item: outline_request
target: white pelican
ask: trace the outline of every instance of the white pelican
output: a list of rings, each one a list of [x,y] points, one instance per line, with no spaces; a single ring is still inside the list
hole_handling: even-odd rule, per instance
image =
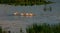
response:
[[[29,16],[29,13],[26,13],[26,16]]]
[[[16,15],[20,15],[19,14],[18,12],[16,12],[12,14]]]
[[[33,14],[31,13],[29,13],[29,16],[33,16]]]
[[[19,14],[22,16],[25,14],[23,13]]]

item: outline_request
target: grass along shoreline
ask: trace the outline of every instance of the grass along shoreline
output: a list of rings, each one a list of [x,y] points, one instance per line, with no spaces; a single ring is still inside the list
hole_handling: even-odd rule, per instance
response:
[[[60,23],[56,24],[48,24],[45,23],[41,24],[37,25],[39,24],[33,24],[29,26],[26,27],[26,33],[60,33]],[[2,27],[0,25],[0,33],[11,33],[11,31],[2,31]],[[24,33],[22,29],[23,28],[20,28],[20,32],[18,33]]]
[[[0,0],[0,4],[4,4],[13,5],[15,5],[25,6],[30,5],[28,6],[37,5],[49,4],[53,3],[54,2],[43,0]]]

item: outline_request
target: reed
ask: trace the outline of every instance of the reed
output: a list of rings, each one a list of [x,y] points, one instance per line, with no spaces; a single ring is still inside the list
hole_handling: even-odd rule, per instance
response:
[[[29,33],[60,33],[60,23],[58,24],[50,24],[42,23],[44,24],[36,25],[38,24],[34,24],[31,26],[26,28],[26,32]]]

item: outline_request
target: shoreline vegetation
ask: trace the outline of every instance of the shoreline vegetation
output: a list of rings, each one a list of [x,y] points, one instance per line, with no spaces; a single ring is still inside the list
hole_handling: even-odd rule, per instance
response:
[[[56,24],[52,24],[42,23],[44,24],[41,24],[37,25],[39,24],[34,24],[27,26],[26,31],[26,33],[60,33],[60,23]],[[2,27],[0,25],[0,33],[11,33],[11,31],[2,31]],[[20,32],[18,33],[24,33],[22,29],[23,28],[20,28]]]
[[[27,29],[26,27],[26,32],[29,33],[60,33],[60,23],[56,24],[48,24],[44,23],[39,25],[38,24],[34,24],[30,26],[29,25]]]
[[[43,0],[0,0],[0,4],[4,4],[13,5],[17,6],[15,5],[25,6],[29,5],[30,6],[35,5],[39,5],[50,4],[54,2]]]

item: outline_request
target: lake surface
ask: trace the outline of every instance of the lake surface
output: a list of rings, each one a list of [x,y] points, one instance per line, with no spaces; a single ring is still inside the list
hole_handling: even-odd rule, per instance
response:
[[[45,13],[43,9],[44,7],[44,5],[40,5],[28,6],[16,6],[10,5],[0,4],[0,25],[6,30],[11,30],[12,32],[13,33],[19,33],[20,28],[23,28],[24,33],[25,32],[25,28],[29,25],[35,23],[39,24],[40,23],[46,23],[51,24],[60,23],[60,3],[59,5],[60,1],[59,3],[60,0],[56,0],[54,1],[55,0],[51,0],[57,3],[49,4],[47,5],[47,9],[50,5],[52,7],[52,11],[50,12],[48,9]],[[30,17],[26,16],[8,16],[8,15],[13,13],[17,11],[21,13],[22,12],[30,13],[31,12],[35,14],[37,15],[35,16]]]

